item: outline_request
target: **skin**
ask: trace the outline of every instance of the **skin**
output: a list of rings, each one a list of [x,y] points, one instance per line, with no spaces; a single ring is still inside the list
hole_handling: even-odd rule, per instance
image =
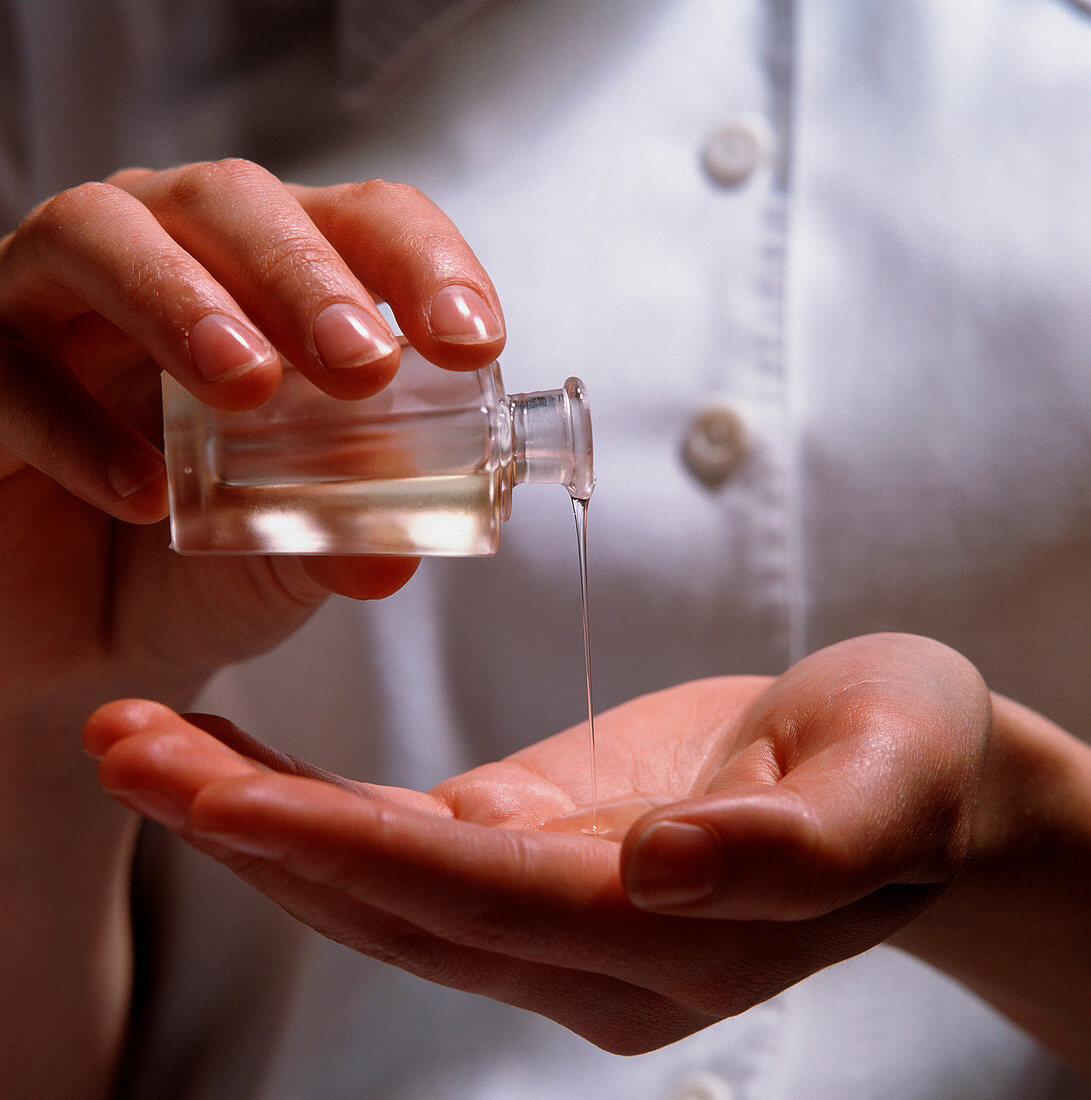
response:
[[[181,559],[168,552],[156,385],[164,368],[206,402],[228,408],[261,403],[277,383],[280,350],[320,387],[343,397],[374,392],[397,368],[373,304],[385,298],[414,345],[442,366],[460,370],[490,361],[504,342],[499,304],[485,273],[449,220],[414,190],[376,182],[319,191],[286,187],[252,164],[227,162],[154,173],[136,171],[56,197],[0,244],[0,594],[7,618],[0,642],[0,937],[0,1057],[7,1095],[108,1095],[126,1032],[132,977],[128,898],[136,810],[162,821],[299,917],[350,947],[448,984],[540,1011],[612,1051],[647,1051],[748,1007],[823,966],[889,939],[963,980],[1077,1065],[1091,1069],[1086,939],[1091,811],[1090,750],[1040,717],[988,692],[966,660],[930,641],[893,636],[859,639],[815,655],[776,680],[706,680],[636,700],[602,717],[599,766],[605,835],[586,836],[586,731],[573,730],[423,793],[376,788],[321,773],[280,755],[214,717],[191,722],[176,714],[215,669],[273,646],[306,619],[329,591],[376,599],[405,583],[416,563],[394,559]],[[334,327],[336,367],[319,350],[320,319],[329,306],[352,306],[371,338],[346,357],[345,326]],[[96,706],[83,738],[116,802],[103,797],[78,729]],[[468,287],[471,323],[451,304],[450,287]]]
[[[463,369],[488,364],[504,344],[500,306],[487,275],[451,222],[418,191],[380,181],[322,189],[289,188],[252,163],[229,161],[157,172],[134,170],[57,195],[0,242],[0,608],[0,760],[0,938],[5,946],[0,979],[0,1057],[7,1096],[40,1095],[43,1080],[59,1095],[90,1097],[108,1092],[126,1028],[131,975],[127,896],[135,819],[102,797],[78,736],[88,713],[105,700],[140,693],[183,707],[214,670],[277,645],[333,591],[364,599],[385,597],[406,582],[418,563],[403,558],[185,560],[168,550],[159,389],[159,372],[166,369],[202,400],[225,409],[260,405],[280,380],[280,352],[324,390],[342,397],[364,396],[385,386],[397,369],[398,353],[375,302],[384,299],[419,350],[444,368]],[[335,319],[320,351],[321,318],[328,306],[355,309],[355,328]],[[452,295],[471,306],[469,320],[452,309]]]
[[[881,635],[852,640],[812,655],[777,679],[729,678],[694,682],[635,700],[602,716],[597,724],[601,834],[588,835],[587,731],[579,727],[445,782],[428,793],[377,787],[317,772],[249,738],[220,717],[183,718],[149,701],[119,701],[98,712],[86,726],[85,745],[99,760],[100,780],[122,803],[159,820],[320,932],[352,948],[440,983],[490,996],[548,1016],[612,1052],[649,1051],[750,1007],[821,968],[888,940],[954,975],[1085,1072],[1091,1070],[1091,970],[1084,944],[1091,898],[1091,750],[1036,714],[991,693],[965,658],[926,638]]]

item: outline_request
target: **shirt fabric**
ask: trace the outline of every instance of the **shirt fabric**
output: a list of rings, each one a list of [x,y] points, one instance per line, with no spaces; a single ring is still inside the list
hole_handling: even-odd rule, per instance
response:
[[[489,0],[97,0],[93,3],[4,0],[0,5],[0,227],[12,227],[32,204],[60,190],[135,164],[164,168],[187,159],[244,156],[274,164],[296,157],[340,131],[347,117],[442,34]]]
[[[359,111],[314,122],[344,130],[339,148],[292,165],[294,178],[313,183],[382,176],[419,185],[459,223],[500,290],[510,335],[502,366],[509,390],[543,389],[579,373],[591,392],[598,484],[589,512],[593,658],[598,709],[685,679],[732,672],[776,673],[807,651],[878,628],[927,633],[966,653],[991,684],[1086,737],[1091,713],[1087,644],[1091,622],[1091,203],[1091,14],[1066,0],[979,0],[865,3],[846,0],[498,0],[481,8],[369,5],[407,16],[399,62],[369,84],[367,31],[342,51],[341,101]],[[221,869],[148,829],[139,910],[155,920],[160,948],[135,1047],[132,1094],[187,1097],[456,1098],[1028,1098],[1091,1094],[1036,1044],[955,983],[893,949],[881,948],[822,972],[751,1011],[652,1054],[621,1060],[530,1014],[430,985],[311,935]],[[581,721],[585,705],[575,538],[567,497],[555,487],[519,486],[495,559],[426,562],[404,591],[376,606],[333,600],[277,652],[221,675],[202,702],[285,749],[350,776],[420,787]],[[725,407],[745,429],[744,456],[713,489],[700,482],[682,456],[694,416]]]

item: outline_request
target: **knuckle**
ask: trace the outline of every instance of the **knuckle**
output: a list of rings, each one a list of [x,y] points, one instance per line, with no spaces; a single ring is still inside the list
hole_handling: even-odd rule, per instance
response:
[[[795,916],[800,919],[831,912],[848,904],[870,889],[869,883],[874,874],[870,851],[829,830],[823,831],[806,808],[802,808],[784,840],[784,865],[786,873],[793,882],[792,899],[795,903]]]
[[[419,222],[423,211],[432,214],[436,209],[430,200],[417,188],[409,184],[377,178],[343,185],[329,192],[329,216],[339,231],[349,231],[361,222],[370,223],[369,212],[383,211],[382,222],[387,225],[398,224],[408,227]]]
[[[352,203],[364,202],[397,205],[413,205],[428,201],[420,190],[410,184],[378,178],[374,178],[364,181],[346,184],[342,190],[340,198],[344,201]]]
[[[116,171],[106,177],[105,182],[126,190],[135,185],[155,177],[156,171],[152,169],[135,166],[131,166]]]
[[[242,188],[249,188],[265,184],[272,178],[269,172],[255,163],[243,158],[225,158],[220,160],[196,162],[185,166],[172,174],[165,187],[164,200],[171,205],[184,208],[200,204],[207,195]]]
[[[53,195],[34,208],[13,235],[13,246],[24,246],[31,241],[48,246],[55,245],[70,235],[75,227],[90,218],[99,217],[129,200],[126,195],[112,184],[97,181],[83,183]]]

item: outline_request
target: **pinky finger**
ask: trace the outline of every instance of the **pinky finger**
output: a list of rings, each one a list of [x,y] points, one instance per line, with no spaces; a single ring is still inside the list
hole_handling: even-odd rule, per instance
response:
[[[140,434],[93,397],[62,363],[22,343],[0,337],[0,449],[44,473],[77,497],[119,519],[136,523],[156,523],[167,514],[166,473],[161,453]]]

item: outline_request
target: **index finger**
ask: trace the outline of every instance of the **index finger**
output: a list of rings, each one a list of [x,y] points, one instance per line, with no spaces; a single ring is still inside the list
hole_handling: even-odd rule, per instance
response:
[[[486,271],[456,226],[438,206],[412,186],[380,180],[317,188],[293,187],[292,191],[320,231],[332,243],[364,285],[389,304],[407,339],[430,361],[452,369],[474,369],[487,365],[500,354],[506,337],[499,297]]]

